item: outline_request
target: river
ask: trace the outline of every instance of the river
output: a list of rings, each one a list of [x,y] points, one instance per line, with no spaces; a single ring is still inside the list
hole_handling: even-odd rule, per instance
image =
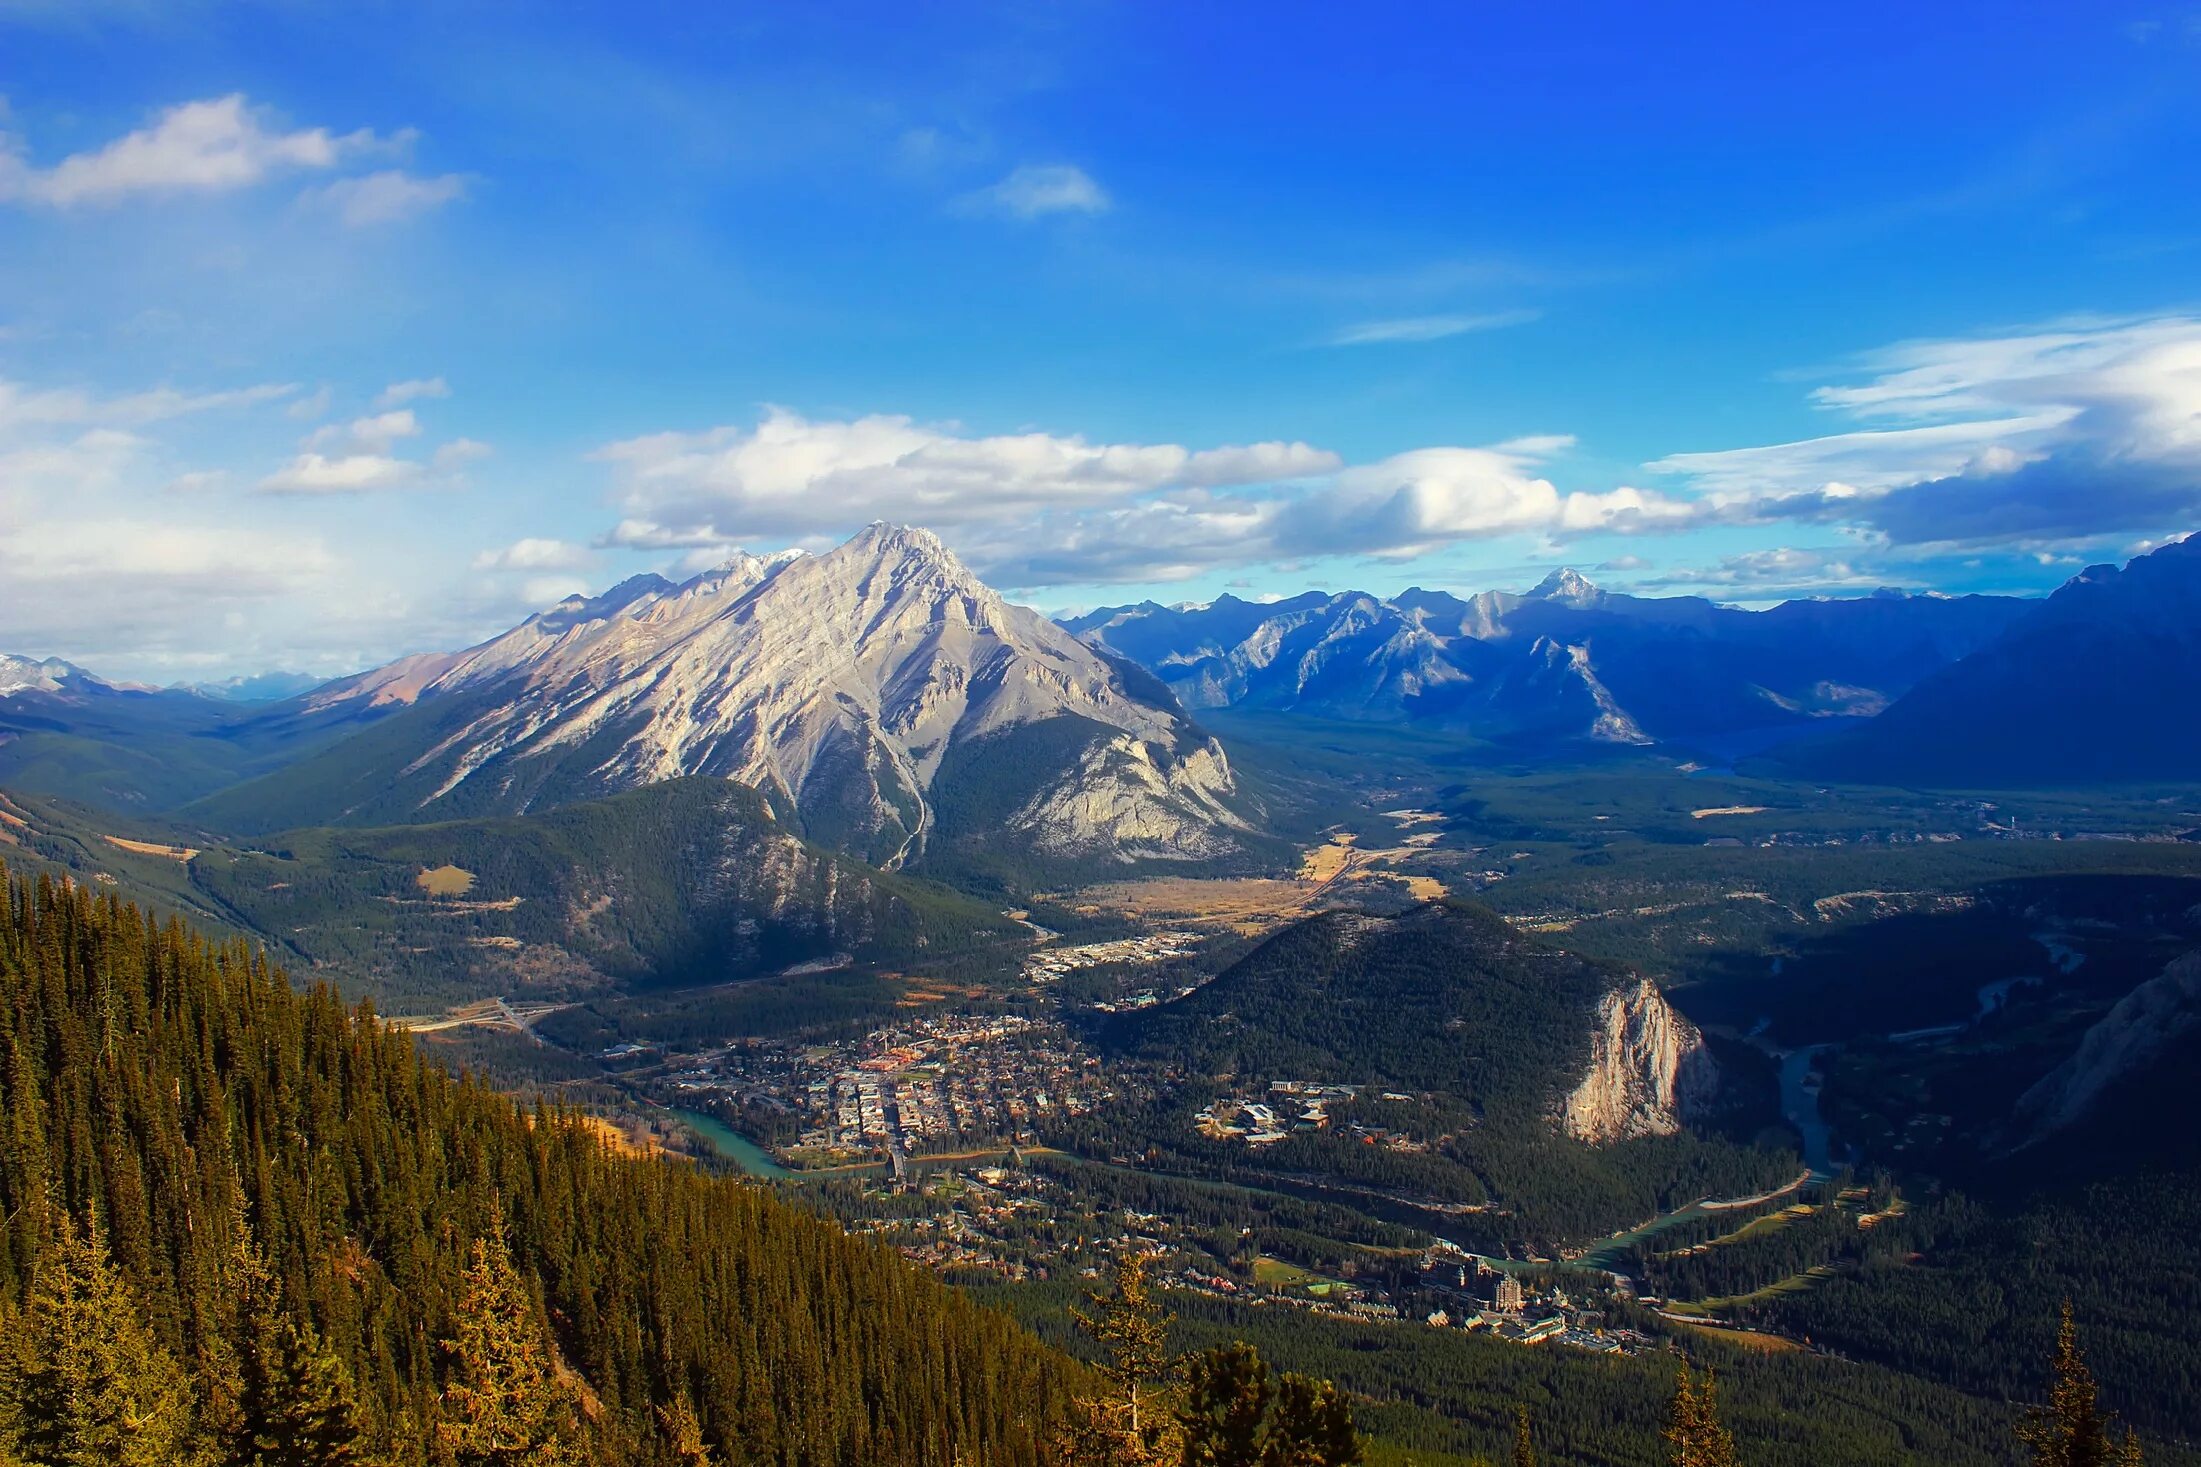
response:
[[[672,1112],[687,1128],[705,1142],[718,1157],[731,1163],[746,1174],[770,1180],[785,1179],[793,1174],[774,1159],[752,1139],[735,1131],[716,1118],[698,1111],[676,1109]]]

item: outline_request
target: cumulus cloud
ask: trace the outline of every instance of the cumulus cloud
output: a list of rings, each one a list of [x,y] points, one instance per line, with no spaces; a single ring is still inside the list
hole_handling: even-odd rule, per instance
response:
[[[1274,442],[1200,449],[1174,444],[1106,444],[1042,433],[978,437],[892,415],[825,423],[771,408],[756,427],[660,434],[609,445],[596,455],[615,469],[614,501],[624,517],[597,542],[603,546],[662,552],[766,540],[827,539],[874,518],[920,523],[942,530],[978,569],[1013,586],[1180,578],[1225,564],[1339,554],[1408,556],[1445,544],[1515,534],[1562,537],[1676,528],[1694,512],[1690,504],[1647,489],[1563,492],[1541,472],[1544,462],[1572,446],[1572,438],[1545,434],[1488,446],[1419,449],[1356,467],[1306,442]]]
[[[482,551],[474,557],[472,565],[475,570],[536,572],[577,570],[589,565],[593,558],[586,548],[566,541],[550,538],[527,537],[501,548]]]
[[[1285,553],[1359,552],[1392,555],[1412,554],[1454,541],[1528,532],[1579,534],[1600,531],[1635,531],[1683,522],[1694,512],[1691,504],[1627,486],[1606,492],[1563,492],[1535,470],[1551,450],[1548,440],[1520,440],[1490,448],[1434,448],[1415,450],[1338,474],[1334,493],[1299,499],[1280,515],[1275,539]]]
[[[344,495],[410,487],[421,479],[421,465],[380,453],[366,452],[331,455],[310,451],[298,455],[282,468],[262,479],[258,487],[262,493],[285,495]]]
[[[332,210],[345,225],[356,228],[399,222],[432,211],[464,197],[470,181],[463,175],[418,176],[399,170],[384,170],[356,177],[340,179],[309,192],[307,201]]]
[[[1328,339],[1330,345],[1340,346],[1415,343],[1429,342],[1471,333],[1500,329],[1532,322],[1540,318],[1542,312],[1532,309],[1518,309],[1493,313],[1430,315],[1369,321],[1343,328]]]
[[[387,454],[395,441],[418,436],[421,429],[415,414],[409,409],[398,409],[356,419],[341,425],[332,424],[319,429],[306,440],[308,448],[324,448],[341,445],[363,453]]]
[[[228,192],[250,187],[281,171],[332,169],[345,159],[388,145],[368,129],[337,135],[324,128],[283,131],[240,93],[169,107],[147,125],[92,151],[74,154],[43,170],[26,163],[13,139],[0,140],[0,197],[61,208],[111,204],[141,193]]]
[[[1260,483],[1320,474],[1336,469],[1338,456],[1302,443],[1273,442],[1196,451],[1174,444],[1104,444],[1038,432],[973,438],[890,414],[827,423],[772,407],[754,428],[723,426],[697,433],[661,433],[610,444],[595,456],[613,466],[618,480],[614,498],[626,517],[609,543],[667,548],[743,538],[822,534],[881,518],[945,527],[1069,507],[1092,507],[1166,488]]]
[[[1110,210],[1113,201],[1108,194],[1086,171],[1069,164],[1022,165],[994,184],[964,196],[961,205],[966,212],[991,212],[1027,220],[1054,214],[1096,215]]]

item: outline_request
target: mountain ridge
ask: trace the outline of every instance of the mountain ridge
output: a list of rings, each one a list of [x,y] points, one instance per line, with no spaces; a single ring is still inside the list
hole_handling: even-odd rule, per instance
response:
[[[878,522],[831,552],[765,558],[742,554],[681,584],[641,575],[595,598],[573,598],[472,649],[411,657],[317,688],[289,710],[306,723],[380,719],[370,731],[274,778],[206,801],[201,817],[246,828],[436,819],[458,814],[516,813],[688,775],[715,775],[754,787],[806,834],[891,869],[923,856],[938,823],[933,787],[951,752],[984,739],[1014,742],[1065,716],[1082,720],[1074,749],[1030,768],[1004,821],[1008,838],[1056,859],[1204,859],[1235,851],[1249,827],[1233,807],[1237,787],[1221,745],[1195,727],[1167,693],[981,583],[930,532]]]
[[[1572,568],[1562,568],[1526,594],[1486,590],[1466,597],[1416,586],[1387,599],[1361,591],[1311,592],[1266,605],[1227,596],[1197,608],[1107,607],[1065,621],[1080,636],[1142,663],[1192,708],[1237,707],[1350,719],[1415,721],[1499,738],[1560,737],[1622,745],[1809,728],[1818,720],[1875,713],[1924,677],[1989,641],[2031,604],[2017,598],[1890,596],[1787,602],[1761,613],[1724,606],[1700,597],[1643,597],[1600,589]]]

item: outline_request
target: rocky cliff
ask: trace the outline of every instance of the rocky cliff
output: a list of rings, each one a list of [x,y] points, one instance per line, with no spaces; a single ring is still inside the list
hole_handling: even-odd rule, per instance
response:
[[[1563,1102],[1562,1125],[1568,1136],[1595,1144],[1676,1133],[1688,1117],[1708,1102],[1718,1083],[1717,1069],[1698,1029],[1672,1008],[1649,979],[1638,979],[1606,994],[1598,1003],[1589,1068]]]
[[[2024,1139],[2035,1140],[2082,1120],[2113,1086],[2154,1066],[2201,1030],[2201,952],[2176,960],[2161,974],[2135,988],[2088,1031],[2072,1056],[2022,1095],[2015,1111]]]

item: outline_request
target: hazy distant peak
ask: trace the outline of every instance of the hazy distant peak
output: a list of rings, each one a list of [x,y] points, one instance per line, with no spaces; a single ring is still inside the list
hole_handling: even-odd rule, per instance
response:
[[[105,686],[102,680],[59,658],[36,659],[0,653],[0,698],[26,692],[56,693],[75,688],[92,688]]]
[[[1591,603],[1601,599],[1605,593],[1572,567],[1554,570],[1528,593],[1531,598],[1575,604]]]

